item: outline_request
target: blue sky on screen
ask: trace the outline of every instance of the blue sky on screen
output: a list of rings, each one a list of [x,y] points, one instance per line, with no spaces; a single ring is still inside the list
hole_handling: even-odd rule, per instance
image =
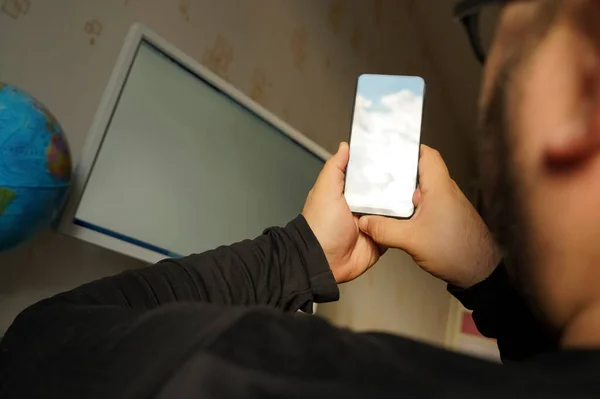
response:
[[[417,96],[423,96],[424,92],[424,82],[422,78],[409,76],[377,75],[361,75],[358,81],[357,93],[366,99],[372,101],[376,104],[382,97],[399,92],[403,90],[408,90]]]
[[[346,182],[346,198],[349,204],[364,207],[392,210],[396,215],[402,215],[412,208],[412,197],[415,188],[423,105],[424,81],[418,77],[375,75],[362,75],[358,82],[350,146],[350,162],[348,168]]]

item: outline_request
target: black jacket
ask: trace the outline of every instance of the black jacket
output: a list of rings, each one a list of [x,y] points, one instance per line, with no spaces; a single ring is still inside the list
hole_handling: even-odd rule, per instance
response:
[[[473,311],[473,318],[479,331],[485,336],[497,339],[498,346],[503,363],[524,360],[540,354],[553,352],[558,350],[558,343],[556,338],[545,329],[542,323],[538,322],[526,302],[511,285],[504,265],[500,264],[488,279],[466,290],[452,286],[448,286],[448,291],[461,301],[464,306]]]
[[[600,395],[600,355],[594,351],[552,353],[508,367],[460,355],[393,335],[378,333],[359,334],[332,326],[320,318],[294,313],[298,308],[310,313],[312,302],[337,300],[338,290],[321,248],[304,219],[300,216],[284,228],[269,229],[260,237],[197,255],[164,261],[147,269],[131,271],[90,283],[33,305],[18,316],[0,344],[0,398],[119,398],[142,397],[176,398],[241,397],[458,397],[596,397]],[[533,336],[514,334],[513,322],[532,323],[509,317],[524,317],[517,300],[501,301],[509,292],[501,273],[468,292],[456,292],[475,313],[479,328],[489,335],[498,337],[501,349],[514,358],[532,355]]]

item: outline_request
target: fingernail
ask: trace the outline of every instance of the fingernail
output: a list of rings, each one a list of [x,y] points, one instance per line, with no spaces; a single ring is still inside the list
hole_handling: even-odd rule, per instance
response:
[[[342,143],[341,141],[338,147],[338,151],[340,151],[343,145],[343,141]]]
[[[362,230],[366,230],[368,226],[368,217],[361,217],[359,220],[359,228]]]

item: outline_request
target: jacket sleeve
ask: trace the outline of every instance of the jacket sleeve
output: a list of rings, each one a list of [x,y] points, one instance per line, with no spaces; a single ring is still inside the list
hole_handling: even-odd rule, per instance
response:
[[[454,296],[468,309],[473,310],[473,319],[478,329],[484,336],[496,339],[500,353],[503,362],[518,361],[527,359],[540,354],[554,351],[558,349],[557,339],[537,319],[524,299],[512,286],[504,265],[500,264],[489,278],[467,289],[463,289],[449,285],[447,290]]]
[[[139,310],[148,310],[175,302],[203,302],[222,305],[261,305],[275,307],[292,312],[300,309],[311,314],[313,302],[324,302],[337,300],[339,296],[337,285],[321,247],[303,216],[299,216],[284,228],[269,228],[257,239],[244,241],[180,259],[169,259],[140,270],[133,270],[92,282],[48,300],[80,305],[92,305],[131,308]]]
[[[57,383],[72,379],[97,397],[136,396],[126,394],[116,395],[112,393],[131,386],[133,379],[144,389],[152,389],[161,381],[159,377],[168,375],[202,343],[210,342],[241,317],[250,312],[244,305],[276,308],[290,312],[300,309],[312,313],[312,303],[336,300],[339,294],[335,280],[320,245],[303,217],[299,216],[284,228],[270,228],[257,238],[180,259],[170,259],[140,270],[133,270],[92,282],[34,304],[19,314],[0,342],[0,370],[11,370],[6,373],[0,372],[0,397],[4,387],[15,392],[43,391],[37,396],[48,397]],[[90,395],[71,393],[59,397],[90,397]],[[34,396],[20,394],[15,397]],[[70,387],[78,384],[61,384]]]

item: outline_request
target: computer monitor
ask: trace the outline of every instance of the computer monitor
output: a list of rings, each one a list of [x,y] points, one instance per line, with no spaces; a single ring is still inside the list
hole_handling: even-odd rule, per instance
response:
[[[76,170],[75,186],[59,227],[64,233],[149,262],[154,262],[166,257],[184,256],[260,235],[265,228],[286,223],[300,213],[307,194],[329,154],[325,150],[207,69],[142,25],[135,25],[130,31],[94,120]]]

